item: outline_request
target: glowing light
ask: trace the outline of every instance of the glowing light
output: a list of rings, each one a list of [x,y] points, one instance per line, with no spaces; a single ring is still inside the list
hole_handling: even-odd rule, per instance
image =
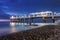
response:
[[[11,18],[14,18],[14,16],[11,16]]]

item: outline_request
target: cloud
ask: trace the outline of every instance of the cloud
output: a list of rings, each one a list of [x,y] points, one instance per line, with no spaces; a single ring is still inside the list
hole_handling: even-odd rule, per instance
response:
[[[43,11],[43,10],[45,11],[45,10],[53,10],[53,11],[59,11],[60,10],[60,6],[59,6],[60,4],[58,0],[56,1],[55,0],[0,0],[0,5],[2,10],[7,14],[9,15],[22,15],[23,14],[35,13],[36,12],[36,13],[39,13],[40,11]],[[55,5],[55,4],[57,4]],[[58,3],[59,3],[59,4]],[[57,6],[56,6],[57,5]],[[27,13],[26,13],[27,12]]]
[[[19,15],[17,13],[11,12],[7,12],[5,13],[12,16],[13,15]]]
[[[13,12],[12,12],[7,12],[5,13],[11,16],[23,16],[28,14],[17,13]]]

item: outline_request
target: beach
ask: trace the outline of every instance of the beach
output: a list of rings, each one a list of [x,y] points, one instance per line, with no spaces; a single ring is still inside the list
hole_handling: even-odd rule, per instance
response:
[[[1,40],[60,40],[60,26],[55,26],[57,25],[53,26],[55,25],[47,25],[42,27],[41,27],[29,30],[22,31],[10,34],[5,36],[1,36],[0,39]]]

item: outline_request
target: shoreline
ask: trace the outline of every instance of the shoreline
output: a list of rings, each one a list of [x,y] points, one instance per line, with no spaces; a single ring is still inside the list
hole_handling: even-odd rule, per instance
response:
[[[12,39],[13,40],[13,39],[16,40],[25,40],[23,39],[28,40],[33,40],[37,39],[35,40],[42,39],[43,40],[43,37],[42,36],[46,35],[46,36],[50,36],[48,37],[46,38],[48,39],[50,37],[50,40],[52,37],[53,36],[49,37],[51,36],[49,35],[55,35],[54,31],[57,31],[58,34],[56,35],[59,36],[60,36],[59,34],[60,32],[59,28],[60,30],[60,26],[48,25],[45,26],[41,27],[30,30],[21,31],[21,32],[14,33],[4,36],[0,37],[1,40],[8,40]],[[59,38],[60,38],[60,37],[58,37],[59,40],[60,40]],[[54,37],[55,37],[56,36],[54,36]],[[14,39],[14,38],[15,38],[16,39]],[[54,39],[54,38],[53,37],[53,39]]]

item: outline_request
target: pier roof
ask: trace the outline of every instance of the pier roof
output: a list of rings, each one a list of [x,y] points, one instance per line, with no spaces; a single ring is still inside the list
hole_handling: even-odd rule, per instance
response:
[[[42,12],[30,13],[30,15],[40,14],[49,13],[54,13],[51,11],[46,11]]]

